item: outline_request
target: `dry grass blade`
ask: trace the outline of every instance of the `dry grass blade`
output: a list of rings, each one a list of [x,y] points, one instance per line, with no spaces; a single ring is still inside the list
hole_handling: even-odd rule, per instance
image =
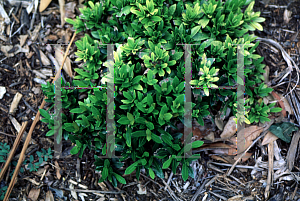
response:
[[[28,122],[28,121],[24,122],[23,123],[23,124],[19,133],[17,136],[13,145],[13,147],[10,152],[5,164],[0,173],[0,180],[1,182],[3,178],[5,173],[8,168],[10,163],[17,148],[21,140],[23,134],[27,126]]]
[[[16,181],[17,175],[18,175],[22,164],[24,159],[25,153],[31,139],[32,133],[39,119],[40,115],[40,111],[38,111],[33,122],[31,126],[25,142],[22,149],[18,162],[16,167],[12,178],[6,193],[4,199],[4,201],[7,201],[9,197],[13,187]],[[75,31],[72,38],[64,56],[64,58],[62,62],[62,65],[63,66],[70,48],[70,47],[74,40],[76,35],[76,33]],[[57,73],[52,83],[56,82],[55,81],[59,76],[61,72],[61,67],[59,71]],[[45,97],[40,107],[40,109],[43,109],[45,105]]]

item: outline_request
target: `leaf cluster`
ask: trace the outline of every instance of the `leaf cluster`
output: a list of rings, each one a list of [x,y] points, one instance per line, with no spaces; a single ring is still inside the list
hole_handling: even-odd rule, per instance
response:
[[[186,157],[185,151],[201,146],[203,142],[198,141],[188,144],[183,144],[180,140],[182,133],[170,134],[171,128],[176,129],[176,123],[183,121],[185,110],[185,60],[183,56],[185,52],[185,47],[177,44],[199,44],[191,46],[192,68],[192,78],[191,85],[203,87],[203,89],[192,89],[193,94],[201,95],[197,99],[192,97],[191,109],[192,117],[196,119],[200,125],[204,125],[204,117],[208,116],[218,103],[222,102],[222,109],[231,108],[233,115],[240,115],[238,108],[244,103],[237,101],[237,94],[233,91],[214,89],[218,86],[236,86],[244,81],[238,74],[239,69],[235,65],[239,61],[237,44],[243,45],[244,67],[246,98],[247,109],[251,110],[246,115],[246,122],[267,121],[270,112],[279,112],[273,105],[266,106],[256,101],[270,92],[270,89],[262,85],[264,68],[262,63],[263,58],[253,52],[259,43],[253,43],[255,36],[248,34],[249,30],[261,29],[260,23],[265,19],[259,17],[260,13],[253,13],[253,0],[229,0],[225,2],[212,0],[205,1],[139,0],[111,0],[103,2],[89,1],[75,20],[66,19],[79,32],[84,31],[89,33],[76,42],[77,50],[76,54],[78,61],[83,61],[84,65],[80,68],[75,68],[77,75],[69,86],[95,86],[108,83],[114,83],[114,89],[103,89],[95,88],[91,90],[83,89],[62,91],[62,107],[64,111],[62,115],[62,130],[75,145],[71,151],[72,154],[78,154],[81,158],[86,149],[95,151],[96,169],[102,173],[100,181],[109,180],[115,186],[119,183],[126,183],[120,170],[126,161],[130,163],[124,174],[129,174],[135,171],[138,179],[142,168],[153,180],[156,176],[164,178],[163,170],[170,167],[174,174],[181,163],[182,177],[186,180],[194,175],[189,163],[200,156],[196,155]],[[48,137],[54,134],[53,116],[49,114],[51,110],[40,110],[45,122],[52,129],[47,133]],[[108,135],[106,127],[106,116],[115,120],[115,139]],[[53,85],[48,84],[42,88],[49,101],[54,102],[54,94]],[[107,106],[108,96],[108,90],[114,91],[114,103]],[[122,158],[115,158],[103,159],[112,149]],[[78,100],[78,93],[84,93],[86,97],[82,100]],[[114,50],[113,55],[108,55],[108,50]],[[113,56],[115,62],[107,60]],[[114,48],[109,44],[117,44]],[[110,143],[114,139],[115,145]]]

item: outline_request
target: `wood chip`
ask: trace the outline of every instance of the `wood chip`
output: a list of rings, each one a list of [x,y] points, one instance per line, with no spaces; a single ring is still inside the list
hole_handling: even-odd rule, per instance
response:
[[[41,23],[39,23],[38,26],[36,26],[31,35],[31,38],[32,42],[35,42],[39,35],[39,32],[41,28]]]
[[[44,79],[47,79],[47,77],[43,74],[40,72],[36,70],[31,71],[36,74],[38,76]]]
[[[18,105],[22,97],[22,93],[21,95],[18,91],[14,97],[13,102],[12,102],[10,107],[9,114],[14,114],[16,112],[17,108]]]
[[[43,65],[46,66],[50,66],[51,65],[50,61],[46,55],[40,50],[39,53],[40,51],[41,60]]]
[[[55,160],[54,165],[55,163],[56,175],[59,180],[61,177],[60,171],[61,167],[60,169],[58,162],[56,161]]]
[[[40,192],[40,188],[36,189],[37,188],[32,188],[29,193],[28,198],[29,198],[33,201],[39,200],[38,199]]]
[[[62,50],[60,45],[56,45],[55,48],[55,58],[59,64],[59,69],[62,65],[62,63],[64,56],[64,52]],[[73,78],[73,76],[71,64],[71,60],[67,57],[64,64],[63,68],[66,73],[72,78]]]
[[[262,142],[262,145],[266,145],[278,139],[278,137],[269,131],[268,132],[264,138]]]
[[[25,43],[28,37],[28,35],[20,35],[20,46],[22,47]]]
[[[236,132],[236,122],[234,120],[235,117],[233,115],[229,120],[225,126],[225,127],[220,137],[223,139],[229,138],[229,137],[233,136]]]
[[[47,191],[45,201],[54,201],[54,198],[52,193],[49,189],[49,191]]]
[[[0,86],[0,98],[1,100],[6,92],[6,88],[4,86]]]
[[[39,12],[42,12],[48,7],[52,0],[41,0],[40,3],[39,8]]]

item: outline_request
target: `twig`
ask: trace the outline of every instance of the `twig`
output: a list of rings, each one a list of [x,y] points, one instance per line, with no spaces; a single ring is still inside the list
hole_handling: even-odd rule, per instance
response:
[[[261,171],[264,169],[252,166],[237,165],[235,166],[238,168],[253,169],[258,170],[256,171]],[[210,163],[217,165],[223,166],[232,167],[232,164],[221,163],[213,162],[211,161]]]
[[[23,101],[27,107],[35,113],[37,113],[37,111],[33,108],[30,106],[28,102],[27,103],[23,97],[22,99]]]
[[[0,180],[1,182],[7,169],[8,168],[11,161],[17,148],[19,144],[23,134],[25,130],[28,123],[28,121],[25,122],[24,121],[20,131],[15,140],[12,148],[7,159],[3,168],[0,173]]]
[[[225,200],[226,200],[228,199],[218,194],[213,192],[214,191],[210,191],[208,192],[219,198]]]
[[[18,163],[16,167],[12,178],[6,193],[4,199],[4,201],[8,201],[8,199],[15,183],[16,183],[16,179],[19,172],[24,159],[25,153],[31,139],[32,133],[36,125],[36,124],[39,120],[40,115],[40,111],[38,109],[38,111],[33,122],[31,126],[28,134],[26,138],[26,140],[24,144],[19,158]],[[60,69],[55,76],[55,79],[51,82],[54,83],[55,81],[59,76],[61,72],[62,67],[64,64],[68,54],[70,47],[74,40],[76,35],[76,31],[75,31],[63,58],[62,65]],[[43,109],[45,105],[45,96],[40,107],[40,109]]]
[[[168,186],[167,187],[167,190],[171,197],[176,201],[180,201],[182,200],[178,198],[167,183],[162,179],[161,180],[163,181],[164,185]]]
[[[265,135],[268,131],[264,131],[263,134],[254,140],[252,144],[243,152],[244,153],[240,155],[240,156],[232,166],[229,171],[228,170],[227,176],[229,176],[237,164],[242,158],[250,149],[257,141]]]
[[[17,136],[5,133],[0,131],[0,135],[1,134],[11,137],[17,137]]]
[[[168,179],[167,184],[169,185],[173,176],[173,171],[171,171],[171,173]],[[166,190],[167,189],[167,185],[164,189]]]
[[[201,193],[203,193],[203,190],[205,186],[209,181],[208,181],[205,179],[203,183],[200,187],[196,192],[192,198],[191,201],[196,201],[196,200]]]
[[[91,190],[77,189],[61,188],[60,189],[71,191],[80,192],[92,193],[96,193],[111,194],[121,194],[126,192],[122,190],[118,191],[107,191]]]
[[[12,37],[21,30],[24,25],[23,23],[11,36]]]
[[[164,186],[162,185],[150,178],[141,173],[140,174],[140,175],[149,180],[158,185],[162,188],[164,188]]]

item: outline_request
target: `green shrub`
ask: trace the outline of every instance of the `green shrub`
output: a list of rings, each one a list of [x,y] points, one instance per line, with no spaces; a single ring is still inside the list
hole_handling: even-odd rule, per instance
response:
[[[231,109],[233,115],[240,116],[236,106],[245,102],[237,102],[236,92],[222,89],[208,89],[208,87],[225,86],[235,86],[238,82],[243,85],[241,78],[237,77],[237,44],[244,44],[245,83],[247,104],[247,109],[252,109],[250,113],[246,113],[246,122],[250,123],[249,119],[258,122],[252,116],[259,112],[261,107],[257,108],[258,99],[271,91],[267,88],[258,86],[265,79],[262,75],[264,66],[261,62],[263,58],[253,52],[260,42],[253,43],[255,36],[248,33],[257,29],[263,30],[259,22],[263,22],[264,18],[259,17],[260,12],[253,12],[254,1],[248,0],[228,0],[224,2],[212,0],[205,1],[155,0],[111,0],[103,2],[89,1],[86,8],[80,9],[82,14],[74,20],[69,19],[65,20],[74,26],[77,32],[86,31],[85,36],[76,42],[78,62],[82,60],[85,65],[81,68],[75,68],[77,74],[72,82],[63,85],[68,86],[88,86],[95,87],[100,83],[105,84],[108,80],[107,44],[116,44],[114,55],[115,111],[116,130],[115,137],[115,152],[122,158],[105,159],[98,157],[107,154],[106,139],[106,89],[95,88],[91,89],[68,90],[62,89],[62,100],[64,112],[63,117],[63,131],[76,146],[72,150],[73,154],[79,153],[79,157],[83,156],[83,152],[86,148],[96,151],[95,159],[96,170],[101,171],[101,176],[100,182],[107,179],[116,186],[117,182],[126,183],[119,169],[124,165],[124,161],[132,161],[131,165],[126,169],[125,174],[131,173],[135,170],[138,179],[142,168],[152,179],[156,176],[164,178],[163,169],[170,167],[175,174],[178,165],[182,164],[182,176],[185,181],[189,175],[193,178],[193,172],[189,164],[200,156],[195,154],[193,158],[177,158],[184,155],[184,149],[189,150],[201,146],[202,142],[197,141],[186,145],[182,144],[180,140],[182,133],[170,134],[170,128],[176,128],[175,124],[179,121],[183,121],[185,94],[184,76],[185,72],[184,61],[184,46],[175,44],[200,44],[192,46],[192,79],[191,83],[204,89],[193,89],[192,93],[200,95],[197,99],[192,96],[192,116],[203,126],[203,118],[210,114],[218,104],[222,104],[221,110]],[[43,93],[54,103],[53,85],[43,85]],[[45,122],[49,124],[49,128],[53,130],[53,115],[48,115],[49,111],[40,110]],[[278,109],[269,109],[275,105],[269,105],[267,110],[262,106],[263,113],[259,120],[267,121],[268,112],[278,112]],[[79,93],[86,92],[88,97],[82,101],[78,101]],[[51,136],[54,132],[50,130],[46,135]],[[102,69],[103,76],[99,76]]]

